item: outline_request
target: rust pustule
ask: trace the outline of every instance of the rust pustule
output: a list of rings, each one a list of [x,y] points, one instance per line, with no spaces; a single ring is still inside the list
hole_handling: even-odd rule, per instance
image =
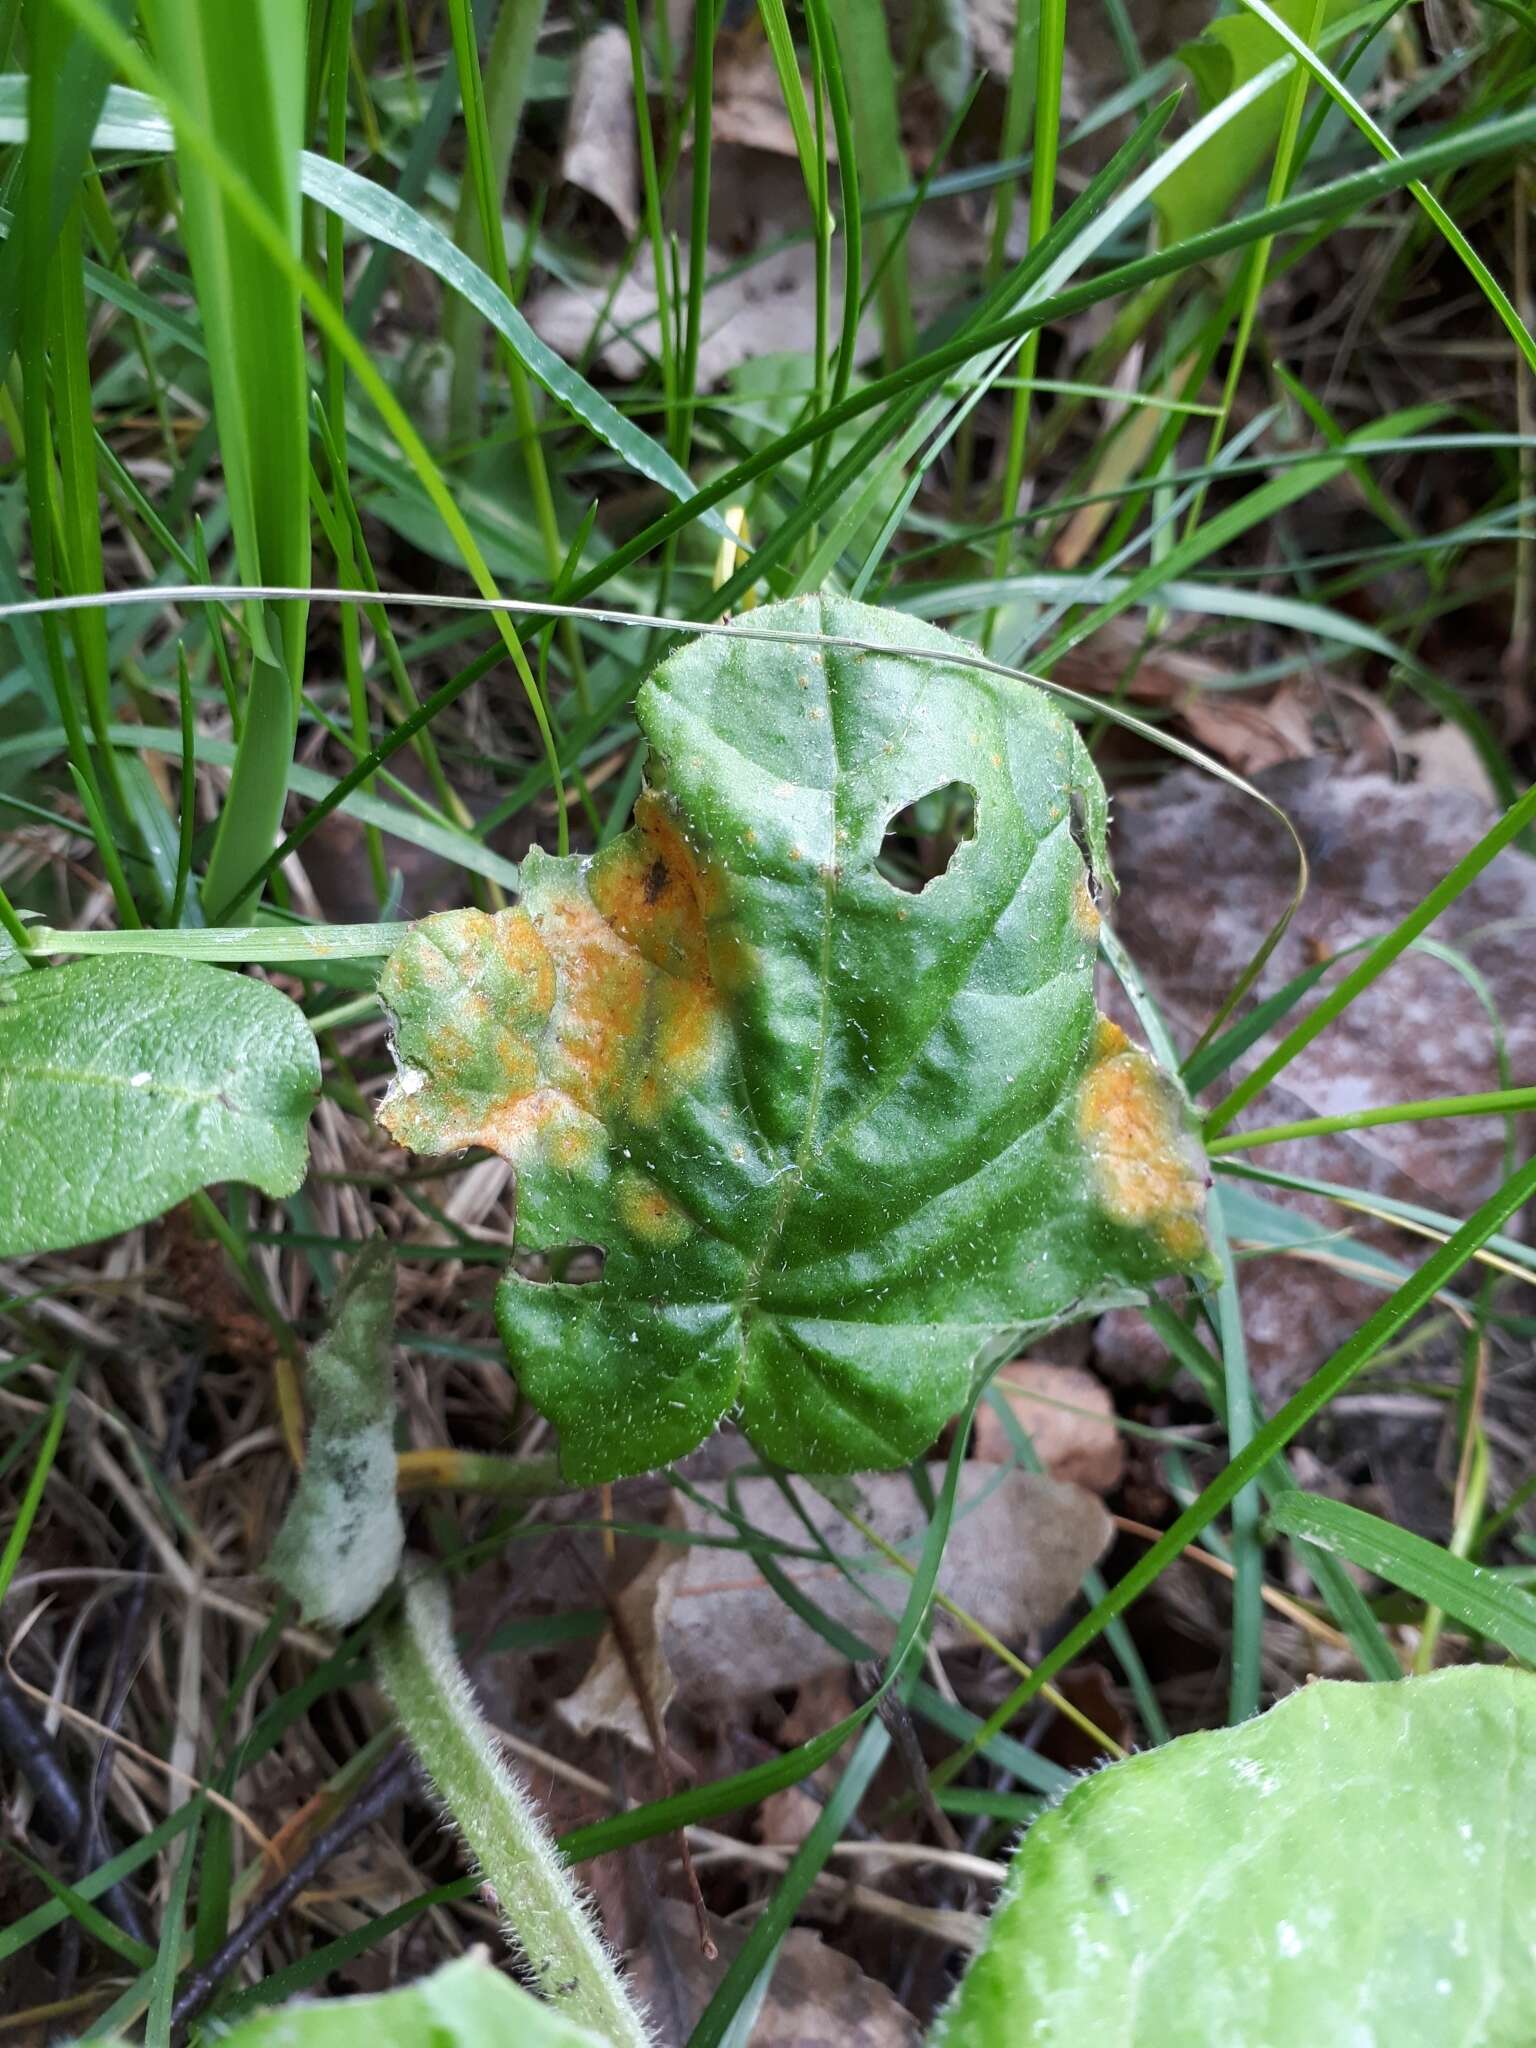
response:
[[[1072,916],[1074,925],[1084,938],[1096,944],[1100,933],[1101,917],[1086,875],[1081,873],[1074,883],[1072,897]]]
[[[634,827],[580,871],[530,864],[525,903],[494,916],[462,911],[427,920],[391,961],[380,991],[397,1017],[401,1075],[380,1113],[387,1129],[417,1150],[446,1150],[479,1144],[522,1164],[536,1151],[567,1168],[595,1167],[604,1148],[600,1127],[619,1119],[644,1124],[657,1120],[678,1087],[699,1076],[718,1041],[719,998],[711,968],[709,918],[719,916],[724,894],[719,875],[693,846],[663,797],[647,791],[638,800]],[[640,1205],[635,1219],[661,1231],[665,1219]]]
[[[1198,1258],[1204,1245],[1203,1212],[1205,1183],[1197,1150],[1185,1128],[1182,1101],[1175,1086],[1117,1025],[1102,1016],[1097,1025],[1093,1059],[1081,1085],[1078,1104],[1078,1130],[1091,1161],[1096,1191],[1105,1211],[1117,1222],[1151,1232],[1170,1255],[1183,1263]]]

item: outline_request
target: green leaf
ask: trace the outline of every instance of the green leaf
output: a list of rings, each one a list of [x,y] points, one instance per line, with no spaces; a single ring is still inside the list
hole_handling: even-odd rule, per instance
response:
[[[1536,1679],[1514,1670],[1467,1667],[1393,1685],[1314,1683],[1252,1722],[1186,1737],[1088,1778],[1026,1833],[993,1919],[991,1936],[934,2033],[935,2048],[989,2048],[1113,2041],[1120,2048],[1231,2048],[1239,2041],[1294,2048],[1349,2041],[1429,2048],[1464,2039],[1485,2048],[1525,2048],[1536,2008],[1536,1955],[1528,1936],[1536,1899],[1536,1786],[1526,1765],[1536,1733]]]
[[[1527,1663],[1536,1664],[1536,1598],[1492,1571],[1362,1510],[1298,1490],[1278,1497],[1271,1516],[1276,1529],[1343,1557],[1440,1608],[1458,1622],[1497,1643]]]
[[[497,1295],[499,1325],[525,1392],[559,1428],[565,1473],[584,1482],[644,1469],[688,1452],[733,1405],[758,1448],[789,1468],[828,1471],[894,1466],[923,1451],[968,1393],[974,1366],[996,1338],[1136,1298],[1164,1273],[1208,1269],[1201,1164],[1178,1087],[1094,1011],[1096,928],[1089,863],[1104,877],[1105,794],[1074,728],[1043,694],[967,669],[971,651],[942,631],[829,596],[767,608],[741,634],[693,642],[665,662],[638,695],[651,775],[630,831],[591,860],[528,855],[516,910],[450,912],[417,925],[387,961],[379,988],[396,1019],[400,1074],[381,1115],[396,1139],[428,1153],[484,1144],[517,1164],[519,1248],[600,1247],[607,1261],[598,1282],[539,1284],[509,1271]],[[888,826],[903,808],[954,783],[974,793],[974,833],[919,895],[894,887],[876,864]]]
[[[374,1239],[356,1256],[343,1283],[326,1337],[311,1350],[304,1382],[313,1415],[304,1468],[267,1563],[269,1572],[299,1603],[306,1618],[340,1629],[362,1618],[392,1582],[404,1551],[404,1526],[397,1502],[393,1424],[395,1404],[390,1352],[393,1325],[394,1269],[386,1242]]]
[[[1166,246],[1171,246],[1221,221],[1261,167],[1270,159],[1279,136],[1290,79],[1284,74],[1253,103],[1241,121],[1226,128],[1167,178],[1155,197]],[[1200,37],[1177,53],[1193,75],[1203,111],[1207,112],[1289,54],[1281,37],[1253,15],[1240,13],[1214,20]],[[1314,0],[1278,0],[1276,11],[1300,35],[1306,36],[1313,20]],[[1323,31],[1350,13],[1359,11],[1359,0],[1324,0]]]
[[[561,2016],[497,1970],[480,1954],[470,1953],[405,1987],[383,1994],[290,2005],[251,2017],[220,2036],[220,2048],[353,2048],[364,2040],[373,2048],[501,2048],[513,2041],[521,2048],[604,2048],[597,2035]]]
[[[298,1007],[269,985],[200,964],[131,956],[99,958],[15,978],[0,1003],[0,1256],[75,1246],[143,1223],[209,1181],[246,1180],[276,1198],[296,1191],[307,1167],[307,1122],[321,1078],[315,1041]]]

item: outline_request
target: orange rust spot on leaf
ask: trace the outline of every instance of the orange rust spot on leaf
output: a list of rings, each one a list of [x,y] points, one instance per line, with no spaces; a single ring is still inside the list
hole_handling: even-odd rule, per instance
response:
[[[553,1003],[555,991],[554,965],[530,918],[526,914],[513,913],[494,918],[496,946],[508,973],[528,984],[530,1005],[546,1014]]]
[[[665,1247],[681,1242],[690,1232],[691,1226],[687,1217],[653,1181],[636,1172],[627,1172],[620,1177],[616,1190],[616,1204],[621,1221],[633,1234],[649,1243]]]
[[[568,1171],[594,1168],[602,1148],[598,1126],[619,1119],[652,1124],[680,1086],[699,1076],[718,1042],[719,995],[711,972],[709,922],[720,915],[724,893],[719,875],[699,856],[663,797],[645,791],[637,803],[635,828],[584,867],[547,864],[531,874],[524,904],[491,918],[475,911],[425,920],[389,963],[380,991],[396,1015],[402,1075],[380,1114],[388,1129],[418,1150],[448,1150],[479,1143],[521,1164],[536,1151]],[[728,957],[740,951],[723,931]]]
[[[708,981],[707,921],[720,910],[720,886],[712,868],[707,870],[662,798],[646,790],[636,802],[634,828],[593,861],[589,877],[592,900],[616,932],[653,964],[693,980]]]
[[[1099,1199],[1114,1221],[1151,1232],[1172,1258],[1187,1263],[1198,1258],[1205,1243],[1203,1224],[1204,1183],[1196,1151],[1184,1127],[1178,1091],[1145,1052],[1133,1045],[1117,1025],[1101,1016],[1096,1029],[1094,1057],[1081,1086],[1078,1108],[1079,1133],[1091,1159]]]
[[[568,896],[539,908],[536,922],[554,963],[557,994],[551,1018],[553,1028],[543,1061],[546,1077],[583,1109],[602,1118],[622,1097],[632,1039],[645,1013],[649,972],[646,961],[621,937],[579,889],[579,882]]]
[[[1074,923],[1083,937],[1093,943],[1097,943],[1101,922],[1100,914],[1094,901],[1086,876],[1080,874],[1074,885],[1072,900],[1072,915]]]

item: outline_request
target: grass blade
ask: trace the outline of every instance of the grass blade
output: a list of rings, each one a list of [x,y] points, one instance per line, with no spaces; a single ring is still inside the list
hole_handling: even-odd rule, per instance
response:
[[[1536,1598],[1492,1572],[1452,1553],[1443,1547],[1355,1507],[1298,1490],[1280,1497],[1270,1513],[1275,1529],[1338,1555],[1444,1610],[1470,1630],[1497,1643],[1527,1664],[1536,1665]]]
[[[1097,1637],[1109,1619],[1125,1611],[1305,1425],[1330,1402],[1462,1267],[1494,1232],[1536,1194],[1536,1160],[1513,1175],[1383,1306],[1376,1311],[1254,1436],[1240,1453],[1079,1624],[1055,1645],[1023,1684],[990,1716],[977,1737],[937,1768],[934,1783],[948,1783],[992,1734],[1002,1731],[1038,1691]]]

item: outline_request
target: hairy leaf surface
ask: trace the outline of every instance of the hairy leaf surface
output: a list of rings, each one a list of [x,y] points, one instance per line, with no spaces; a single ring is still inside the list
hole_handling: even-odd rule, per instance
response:
[[[1527,1762],[1536,1736],[1536,1678],[1518,1670],[1469,1667],[1395,1684],[1317,1682],[1240,1726],[1187,1736],[1089,1777],[1029,1829],[1016,1856],[987,1941],[934,2034],[935,2048],[1072,2048],[1101,2041],[1122,2048],[1316,2047],[1328,2043],[1427,2048],[1466,2041],[1482,2048],[1525,2048],[1536,2008],[1536,1955],[1529,1934],[1536,1903],[1536,1796]]]
[[[601,1480],[681,1456],[732,1407],[761,1451],[797,1470],[889,1467],[922,1451],[965,1397],[974,1364],[997,1337],[1132,1298],[1160,1275],[1204,1264],[1203,1173],[1178,1089],[1094,1010],[1095,876],[1105,877],[1105,795],[1074,728],[1042,693],[979,673],[947,633],[826,596],[755,612],[751,631],[856,638],[853,648],[738,636],[703,638],[667,659],[639,694],[650,776],[629,832],[595,857],[528,856],[520,904],[493,917],[468,909],[423,920],[386,963],[380,990],[396,1019],[400,1076],[381,1113],[393,1136],[423,1152],[486,1145],[517,1165],[519,1249],[599,1248],[603,1273],[589,1285],[508,1273],[498,1293],[498,1322],[522,1385],[560,1430],[563,1465],[574,1479]],[[919,894],[895,886],[878,864],[890,821],[929,794],[959,785],[974,800],[974,831]]]
[[[0,1255],[74,1246],[141,1224],[209,1181],[250,1181],[272,1197],[290,1194],[300,1185],[307,1164],[307,1122],[319,1085],[319,1059],[313,1035],[299,1008],[272,986],[216,968],[173,958],[110,956],[17,977],[0,1003]]]
[[[372,2048],[512,2048],[604,2048],[597,2035],[560,2015],[491,1965],[480,1950],[446,1964],[428,1976],[383,1994],[294,2003],[242,2020],[219,2039],[231,2048],[357,2048],[361,2042]]]

